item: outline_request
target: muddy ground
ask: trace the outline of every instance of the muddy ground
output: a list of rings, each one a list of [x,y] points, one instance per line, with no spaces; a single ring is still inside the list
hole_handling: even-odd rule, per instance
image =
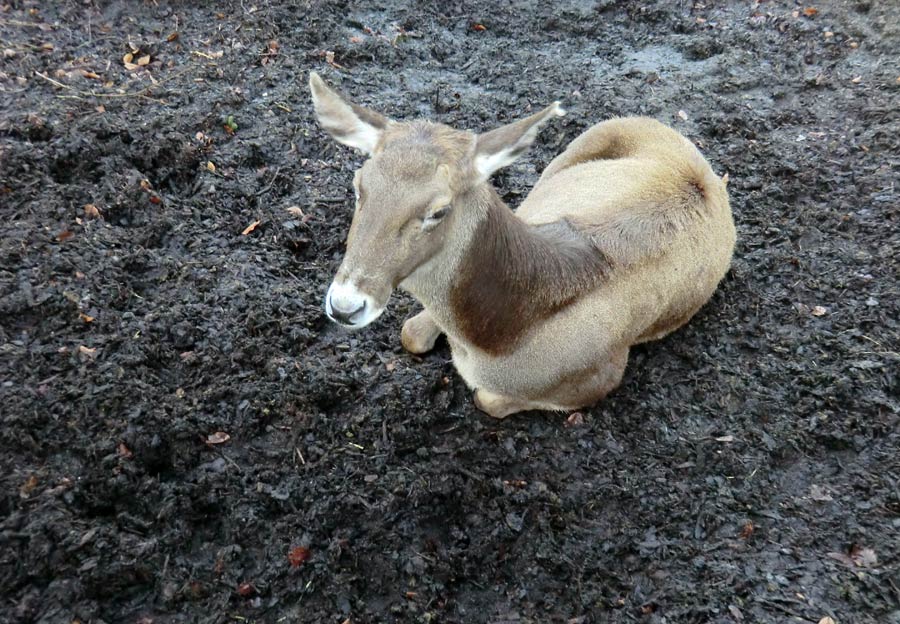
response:
[[[444,622],[451,623],[724,622],[900,622],[899,189],[900,5],[888,1],[750,2],[448,2],[305,3],[286,0],[196,1],[0,2],[0,351],[0,622]],[[411,357],[399,348],[399,325],[417,306],[402,295],[376,324],[351,335],[326,322],[320,302],[341,256],[352,207],[351,176],[361,157],[329,140],[313,121],[305,79],[313,67],[359,101],[398,118],[421,116],[476,130],[490,129],[559,98],[570,114],[546,128],[529,156],[495,178],[504,197],[515,206],[553,155],[590,124],[614,115],[647,114],[672,124],[701,146],[719,173],[728,173],[739,238],[734,265],[715,297],[687,327],[664,340],[635,349],[622,387],[572,427],[563,415],[532,413],[497,422],[476,411],[443,342],[431,356]]]

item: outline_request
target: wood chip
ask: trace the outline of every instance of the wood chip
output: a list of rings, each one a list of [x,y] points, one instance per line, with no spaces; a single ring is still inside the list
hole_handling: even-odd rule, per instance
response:
[[[230,435],[226,433],[221,431],[217,431],[207,436],[206,441],[208,444],[215,445],[222,444],[230,440]]]

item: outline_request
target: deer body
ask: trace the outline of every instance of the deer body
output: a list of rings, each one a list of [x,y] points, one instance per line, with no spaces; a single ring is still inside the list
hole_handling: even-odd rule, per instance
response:
[[[631,345],[662,337],[684,324],[709,298],[729,266],[736,237],[725,187],[693,144],[673,130],[649,118],[623,118],[602,122],[587,130],[551,163],[515,214],[506,207],[487,181],[491,172],[516,158],[533,140],[541,123],[562,112],[556,104],[533,116],[480,136],[425,122],[396,123],[349,104],[313,75],[310,83],[320,121],[340,141],[360,147],[374,156],[357,175],[358,208],[348,241],[348,253],[325,301],[330,316],[351,326],[366,325],[378,316],[394,286],[408,290],[425,310],[405,323],[401,335],[404,347],[419,354],[431,349],[440,333],[447,334],[457,371],[475,392],[475,405],[496,418],[527,409],[570,410],[596,403],[620,383]],[[380,195],[377,204],[365,194],[369,190]]]

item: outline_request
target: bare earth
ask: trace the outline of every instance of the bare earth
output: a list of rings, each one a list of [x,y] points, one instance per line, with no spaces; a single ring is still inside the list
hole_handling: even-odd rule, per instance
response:
[[[399,2],[37,0],[0,2],[0,580],[0,622],[584,623],[900,622],[900,188],[900,4],[892,1],[642,2]],[[397,118],[420,116],[475,130],[491,129],[559,98],[570,114],[548,126],[527,159],[495,177],[503,197],[515,207],[551,157],[593,122],[617,115],[648,114],[673,125],[701,147],[719,174],[728,173],[739,238],[734,266],[711,302],[687,327],[665,340],[636,348],[622,387],[573,425],[562,415],[531,413],[498,423],[477,412],[450,362],[446,342],[422,359],[401,352],[399,326],[418,307],[402,295],[375,325],[351,335],[327,323],[320,302],[340,259],[352,209],[351,176],[361,157],[335,144],[315,125],[305,82],[311,68],[359,101]]]

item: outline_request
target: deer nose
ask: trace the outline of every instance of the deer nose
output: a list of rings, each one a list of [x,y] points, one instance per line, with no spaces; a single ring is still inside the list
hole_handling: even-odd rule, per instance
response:
[[[357,307],[353,307],[356,303],[349,303],[345,301],[337,302],[333,296],[329,298],[330,308],[330,314],[331,318],[339,323],[346,325],[353,325],[353,318],[365,311],[367,303],[363,300]]]

